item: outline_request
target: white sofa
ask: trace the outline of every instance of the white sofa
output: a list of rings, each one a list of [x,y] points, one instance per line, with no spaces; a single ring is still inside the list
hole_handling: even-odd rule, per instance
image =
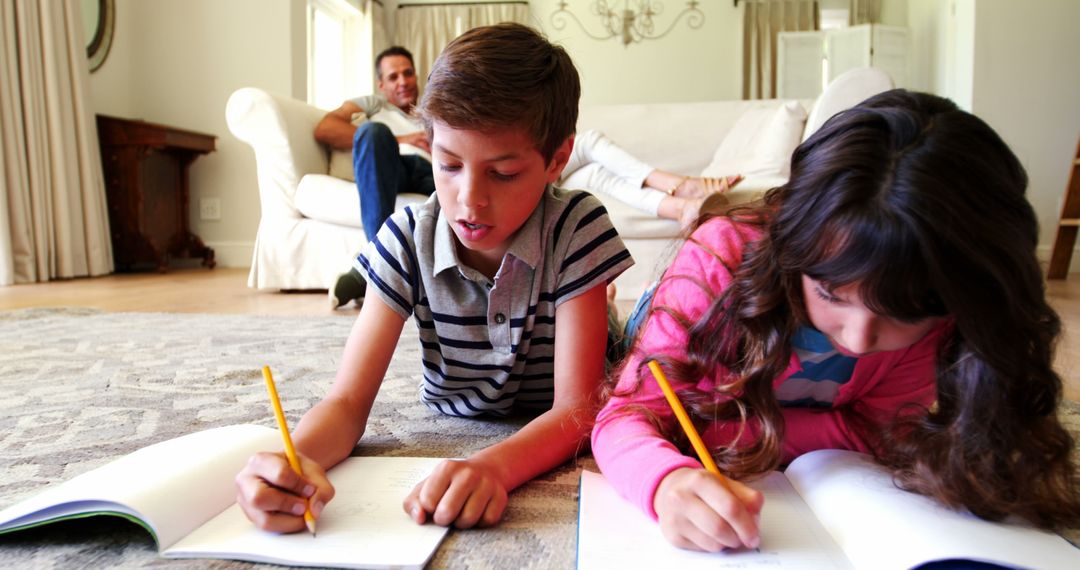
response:
[[[311,133],[324,111],[304,103],[254,88],[243,88],[231,95],[225,112],[231,133],[254,148],[262,213],[248,283],[250,287],[284,289],[325,289],[331,287],[364,243],[355,184],[329,176],[328,149],[315,141]],[[792,148],[836,111],[892,85],[870,69],[865,73],[853,81],[835,81],[815,103],[766,100],[583,106],[577,129],[598,129],[634,155],[656,167],[683,174],[744,174],[747,178],[730,193],[733,203],[753,199],[766,189],[786,182],[787,172],[761,163],[781,163],[786,166]],[[655,218],[612,198],[599,195],[637,264],[616,280],[620,299],[634,299],[663,269],[679,243],[680,229],[677,222]],[[398,206],[425,198],[418,195],[400,196]],[[776,133],[777,119],[786,118],[785,133]],[[797,121],[796,133],[790,134],[791,121]],[[574,187],[572,175],[565,186]]]

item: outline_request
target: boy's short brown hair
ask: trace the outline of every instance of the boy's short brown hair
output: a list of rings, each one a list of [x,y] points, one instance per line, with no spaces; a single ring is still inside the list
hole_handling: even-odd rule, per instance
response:
[[[524,128],[547,164],[559,146],[575,132],[580,94],[579,75],[570,57],[563,48],[552,44],[535,30],[514,22],[471,29],[448,44],[434,63],[418,111],[430,138],[435,120],[453,128],[485,131],[510,127]]]

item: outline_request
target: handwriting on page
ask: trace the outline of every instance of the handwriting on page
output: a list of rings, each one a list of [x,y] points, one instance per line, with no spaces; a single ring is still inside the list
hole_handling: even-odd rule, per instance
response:
[[[380,488],[396,497],[398,501],[377,501],[372,499],[368,490],[362,486],[354,485],[337,489],[336,497],[324,513],[323,518],[337,518],[352,519],[359,516],[375,517],[380,516],[389,516],[396,519],[400,515],[404,516],[402,502],[405,496],[422,480],[431,472],[429,468],[413,468],[403,465],[400,471],[383,471],[369,474],[374,476],[385,477],[380,484]],[[365,478],[369,473],[365,473]]]
[[[281,563],[303,562],[308,565],[420,566],[435,549],[448,529],[434,525],[418,525],[409,518],[401,506],[405,495],[442,460],[433,458],[377,458],[351,457],[328,473],[337,495],[326,507],[318,521],[318,533],[316,537],[301,533],[280,535],[257,530],[235,505],[212,520],[172,549],[176,556],[191,555],[186,553],[226,552],[245,553],[245,559]]]
[[[361,457],[331,471],[331,480],[337,491],[335,498],[327,506],[320,520],[320,542],[325,537],[332,541],[339,530],[350,540],[355,540],[368,533],[385,533],[389,527],[405,531],[416,525],[404,511],[402,504],[405,497],[431,470],[440,460],[432,460],[431,464],[417,465],[413,462],[388,463],[382,462],[368,464]],[[372,493],[373,482],[377,482],[378,493]]]
[[[412,488],[429,474],[431,470],[430,468],[404,468],[399,471],[392,472],[386,474],[387,479],[384,486],[388,489],[402,490],[406,493],[410,492]]]
[[[826,533],[815,520],[801,500],[793,499],[796,491],[778,474],[769,476],[751,485],[765,494],[765,505],[761,514],[762,545],[760,549],[706,553],[683,550],[672,545],[664,538],[658,525],[618,496],[600,474],[583,472],[579,529],[579,569],[622,567],[662,567],[724,569],[780,568],[785,569],[850,568],[849,564]]]

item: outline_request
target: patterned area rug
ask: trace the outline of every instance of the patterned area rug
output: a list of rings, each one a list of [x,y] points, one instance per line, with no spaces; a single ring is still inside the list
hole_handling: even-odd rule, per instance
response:
[[[333,378],[352,318],[110,313],[78,309],[33,309],[0,313],[0,507],[5,507],[57,481],[66,480],[139,448],[196,431],[229,424],[248,423],[274,427],[260,373],[261,365],[271,365],[290,425],[321,398]],[[582,458],[530,483],[513,493],[503,522],[494,529],[451,531],[431,562],[431,568],[573,568],[576,560],[577,477],[581,468],[596,469],[592,458]],[[414,334],[403,334],[357,455],[465,456],[506,437],[521,425],[522,421],[484,421],[453,419],[432,412],[418,402],[419,345]],[[0,568],[123,568],[151,566],[233,568],[260,566],[241,562],[168,560],[158,557],[152,538],[142,528],[110,516],[62,523],[0,537]],[[1069,404],[1062,413],[1073,435],[1080,434],[1080,406]],[[1080,531],[1066,534],[1076,543]]]
[[[0,311],[0,506],[6,507],[56,481],[66,480],[150,444],[217,426],[248,423],[275,427],[260,370],[263,364],[271,366],[290,426],[327,392],[353,319],[334,317],[274,317],[174,314],[107,313],[77,309]],[[582,466],[596,469],[590,458],[557,469],[513,493],[503,523],[496,528],[473,531],[451,531],[431,562],[431,568],[572,568],[575,563],[578,472]],[[415,334],[403,334],[357,455],[466,456],[509,436],[523,420],[485,421],[456,419],[433,413],[418,401],[417,389],[421,377],[419,347]],[[106,516],[90,520],[62,523],[0,537],[0,568],[106,568],[158,566],[245,568],[259,565],[227,561],[173,561],[158,557],[152,537],[140,527]]]

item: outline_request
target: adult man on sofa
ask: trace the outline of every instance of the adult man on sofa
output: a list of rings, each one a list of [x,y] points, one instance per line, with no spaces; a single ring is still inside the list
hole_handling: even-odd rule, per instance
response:
[[[314,134],[317,141],[340,150],[352,150],[354,174],[360,201],[362,225],[367,239],[371,240],[394,209],[396,196],[401,193],[415,193],[430,195],[435,190],[430,159],[430,143],[421,124],[411,113],[419,98],[416,75],[412,54],[402,46],[392,46],[381,52],[375,60],[378,94],[348,99],[338,108],[330,112],[317,124]],[[363,297],[367,282],[353,269],[339,277],[331,294],[331,303],[334,308]],[[356,126],[355,119],[360,117],[368,119]]]

